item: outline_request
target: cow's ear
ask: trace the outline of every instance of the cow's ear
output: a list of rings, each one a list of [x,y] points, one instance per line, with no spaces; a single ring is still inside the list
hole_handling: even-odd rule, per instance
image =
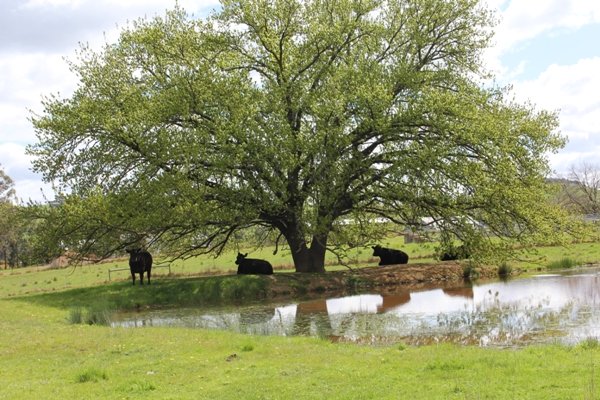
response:
[[[244,253],[246,254],[242,254],[243,257],[247,257],[248,253]]]

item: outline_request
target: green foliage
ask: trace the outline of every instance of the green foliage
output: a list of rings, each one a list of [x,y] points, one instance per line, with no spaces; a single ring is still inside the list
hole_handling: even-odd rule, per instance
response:
[[[24,217],[23,211],[24,207],[15,205],[17,199],[13,181],[4,171],[0,163],[0,268],[17,267],[29,265],[39,260],[34,257],[32,253],[32,232],[35,225],[30,223]]]
[[[578,261],[569,257],[564,257],[564,258],[552,262],[547,265],[546,268],[551,270],[554,269],[568,269],[576,267],[577,266],[582,264]]]
[[[352,247],[381,239],[386,231],[372,222],[378,218],[420,230],[422,217],[431,217],[460,239],[490,235],[525,240],[552,239],[565,230],[566,218],[542,201],[549,167],[546,155],[563,147],[565,141],[557,132],[557,114],[514,103],[508,90],[482,85],[481,55],[490,41],[493,16],[475,0],[338,1],[326,6],[319,0],[262,2],[225,0],[219,10],[206,20],[191,19],[180,7],[166,13],[165,17],[137,21],[122,31],[118,41],[96,53],[84,46],[72,67],[81,83],[70,98],[51,96],[43,100],[44,112],[32,118],[39,142],[28,149],[36,158],[34,169],[72,192],[59,210],[45,210],[50,234],[81,254],[107,254],[133,243],[150,243],[177,256],[222,251],[247,228],[262,227],[261,237],[286,241],[298,272],[323,272],[325,248]],[[473,228],[476,222],[487,229]]]
[[[1,164],[0,165],[0,203],[7,203],[15,200],[16,194],[14,187],[14,183],[11,177],[6,174]]]

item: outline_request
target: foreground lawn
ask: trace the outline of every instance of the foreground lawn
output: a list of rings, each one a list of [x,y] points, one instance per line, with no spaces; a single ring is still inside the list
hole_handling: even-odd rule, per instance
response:
[[[488,349],[444,345],[415,348],[402,346],[376,347],[332,343],[320,339],[248,336],[215,331],[174,328],[146,328],[130,329],[68,324],[66,310],[21,300],[0,300],[2,315],[0,322],[0,399],[329,399],[598,399],[597,383],[600,376],[600,347],[595,340],[575,347],[550,346],[521,349]]]

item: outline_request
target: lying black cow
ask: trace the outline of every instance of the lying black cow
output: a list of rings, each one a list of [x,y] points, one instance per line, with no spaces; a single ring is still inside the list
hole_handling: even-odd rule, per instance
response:
[[[238,253],[237,257],[235,262],[238,266],[237,274],[273,274],[273,267],[268,261],[259,259],[254,259],[246,258],[247,254]]]
[[[470,253],[466,246],[462,245],[456,247],[452,247],[443,252],[440,256],[440,260],[443,261],[466,259],[470,258]]]
[[[403,264],[407,264],[409,258],[408,254],[400,250],[391,249],[382,247],[378,245],[373,247],[373,256],[377,256],[380,257],[380,266],[385,265]]]
[[[130,249],[126,250],[130,255],[129,264],[132,277],[132,281],[135,286],[135,275],[137,272],[140,276],[140,284],[143,285],[143,276],[145,271],[147,274],[147,283],[150,284],[151,271],[152,265],[152,257],[150,253],[144,250],[137,248],[139,249]]]

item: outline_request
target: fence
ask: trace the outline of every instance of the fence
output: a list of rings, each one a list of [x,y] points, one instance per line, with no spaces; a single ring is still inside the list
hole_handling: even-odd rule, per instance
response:
[[[130,268],[126,267],[127,268],[117,268],[109,269],[108,272],[108,276],[109,282],[111,279],[111,274],[112,272],[125,271],[130,271]],[[171,265],[170,263],[166,265],[156,265],[152,267],[152,269],[159,268],[168,268],[169,270],[169,276],[171,273]]]

